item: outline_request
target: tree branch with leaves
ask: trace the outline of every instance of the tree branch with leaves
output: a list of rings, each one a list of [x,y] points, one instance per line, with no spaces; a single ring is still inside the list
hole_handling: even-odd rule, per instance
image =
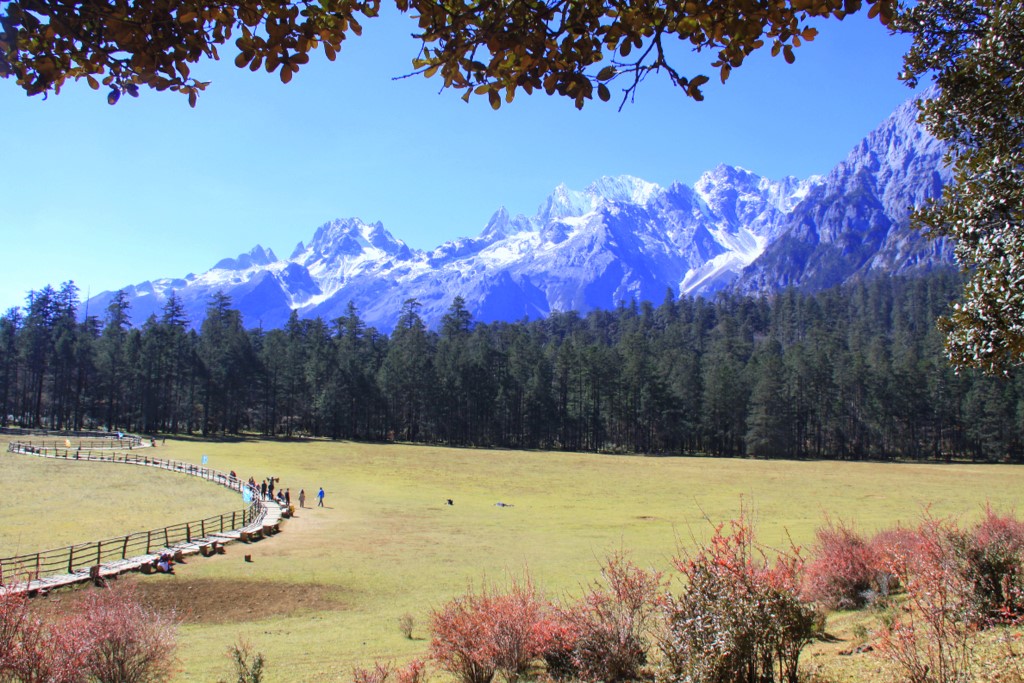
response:
[[[951,143],[946,157],[954,173],[954,181],[946,186],[940,199],[916,212],[915,222],[930,234],[954,239],[956,256],[967,278],[961,299],[950,314],[939,321],[947,336],[946,349],[956,368],[979,368],[990,373],[1002,373],[1024,361],[1024,102],[1024,4],[1018,1],[992,0],[964,3],[953,0],[925,0],[900,14],[893,27],[914,37],[914,42],[905,59],[904,79],[913,87],[930,75],[938,87],[934,96],[921,103],[921,121],[938,139]]]
[[[816,36],[809,20],[842,17],[868,6],[870,15],[888,24],[898,0],[395,0],[397,9],[418,21],[419,54],[412,61],[412,74],[441,77],[444,87],[460,90],[467,101],[473,95],[486,96],[494,109],[513,99],[518,90],[562,95],[579,107],[596,95],[605,102],[611,98],[610,83],[623,79],[623,103],[632,98],[648,74],[662,72],[691,98],[700,100],[708,75],[691,75],[675,61],[679,51],[714,54],[709,65],[723,81],[754,51],[765,47],[792,63],[795,49]],[[220,59],[222,49],[233,43],[236,66],[278,74],[286,84],[318,49],[333,61],[349,35],[360,36],[363,22],[379,15],[381,0],[0,0],[0,76],[14,80],[29,95],[56,93],[70,80],[84,80],[94,89],[107,88],[111,105],[125,93],[136,97],[142,87],[183,93],[194,107],[199,94],[210,84],[193,74],[192,67],[204,59]]]

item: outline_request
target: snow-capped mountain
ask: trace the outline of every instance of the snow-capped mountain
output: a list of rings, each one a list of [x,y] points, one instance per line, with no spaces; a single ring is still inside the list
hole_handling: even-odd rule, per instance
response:
[[[210,295],[222,290],[242,312],[246,326],[279,327],[295,308],[304,317],[338,318],[352,300],[368,325],[390,331],[405,300],[417,298],[427,324],[435,324],[460,294],[477,321],[533,319],[555,311],[605,309],[633,300],[661,301],[668,290],[677,295],[705,295],[729,287],[768,292],[789,285],[822,287],[873,271],[899,271],[952,261],[948,249],[907,231],[909,207],[937,194],[948,176],[942,165],[942,147],[915,124],[913,103],[907,103],[866,138],[824,178],[770,180],[745,169],[723,165],[704,173],[692,187],[677,182],[667,188],[630,176],[603,177],[581,191],[559,186],[542,202],[534,216],[512,215],[500,207],[477,237],[458,239],[428,251],[413,250],[378,223],[368,224],[356,218],[331,221],[318,228],[307,246],[301,242],[286,260],[258,246],[234,259],[223,259],[203,275],[151,281],[124,288],[130,299],[132,319],[139,323],[162,308],[172,291],[181,299],[194,326],[202,322]],[[109,291],[92,299],[100,308],[110,300]]]
[[[746,292],[772,291],[789,286],[819,289],[878,272],[899,273],[953,263],[952,248],[946,241],[932,241],[921,234],[907,229],[912,208],[938,196],[951,174],[942,161],[944,146],[916,124],[916,105],[909,101],[860,142],[790,214],[784,231],[743,275],[737,287]]]

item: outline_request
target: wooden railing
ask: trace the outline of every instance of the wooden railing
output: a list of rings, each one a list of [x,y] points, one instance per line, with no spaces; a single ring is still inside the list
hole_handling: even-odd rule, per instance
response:
[[[55,431],[15,427],[0,427],[0,434],[25,437],[34,437],[38,436],[60,438],[56,443],[62,443],[66,440],[73,440],[77,443],[85,439],[91,439],[96,444],[94,448],[125,448],[140,447],[144,442],[152,442],[151,439],[132,434],[120,432],[110,432],[93,430],[85,431]]]
[[[249,490],[252,502],[245,508],[202,519],[99,541],[84,543],[7,558],[0,558],[0,586],[27,583],[49,576],[74,573],[99,565],[151,554],[178,544],[206,538],[212,534],[230,532],[259,526],[268,512],[259,491],[240,479],[216,470],[191,463],[149,456],[138,452],[117,453],[105,448],[68,448],[61,441],[56,445],[16,441],[9,444],[7,451],[56,459],[119,463],[153,467],[200,477],[236,491]]]
[[[151,554],[180,543],[206,538],[211,534],[228,532],[249,526],[263,513],[262,506],[255,502],[246,508],[203,519],[99,541],[79,544],[8,558],[0,558],[0,586],[12,583],[24,583],[48,576],[80,572],[94,566]]]

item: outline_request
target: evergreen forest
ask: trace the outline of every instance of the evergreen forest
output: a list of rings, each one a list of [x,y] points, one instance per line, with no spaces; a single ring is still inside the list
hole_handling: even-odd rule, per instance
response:
[[[713,299],[678,299],[669,292],[662,303],[625,303],[611,311],[558,312],[538,321],[479,323],[457,296],[436,331],[427,328],[415,300],[407,301],[390,336],[365,326],[354,304],[336,320],[291,318],[282,329],[248,328],[225,294],[212,296],[203,321],[188,321],[180,301],[172,295],[159,314],[133,325],[126,295],[117,293],[101,316],[80,314],[77,287],[71,282],[29,293],[25,306],[9,309],[0,320],[0,423],[71,430],[98,428],[156,434],[301,436],[525,449],[830,459],[1020,461],[1024,455],[1024,386],[1019,373],[1004,378],[951,369],[935,319],[947,313],[963,282],[955,272],[936,272],[924,278],[881,277],[816,293],[787,290],[771,298],[721,294]]]

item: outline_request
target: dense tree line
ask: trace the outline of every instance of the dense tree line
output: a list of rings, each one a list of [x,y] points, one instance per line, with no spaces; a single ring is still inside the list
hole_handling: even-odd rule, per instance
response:
[[[436,332],[427,328],[415,300],[407,301],[390,337],[364,324],[354,304],[337,320],[291,318],[281,330],[247,329],[226,295],[214,295],[197,330],[185,316],[181,302],[172,295],[160,314],[132,327],[127,297],[117,294],[102,315],[79,316],[77,290],[72,283],[31,293],[24,307],[9,310],[0,321],[0,415],[5,424],[81,429],[95,426],[152,433],[234,433],[426,442],[468,446],[773,457],[1019,460],[1024,454],[1024,384],[1019,377],[994,377],[950,368],[934,320],[947,310],[961,283],[954,273],[939,273],[923,279],[882,278],[814,294],[786,291],[771,299],[722,294],[713,300],[666,297],[662,304],[624,304],[611,311],[555,313],[541,321],[476,324],[461,298],[455,298]]]

